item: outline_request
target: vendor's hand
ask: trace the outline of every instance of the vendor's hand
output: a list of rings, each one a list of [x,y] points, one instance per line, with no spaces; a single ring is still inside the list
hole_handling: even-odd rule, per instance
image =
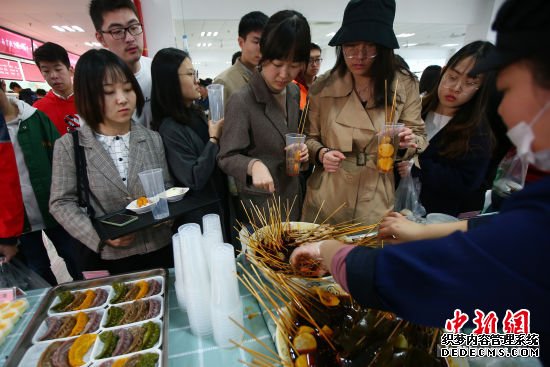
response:
[[[409,148],[417,148],[416,140],[416,136],[409,127],[404,127],[403,129],[398,135],[400,139],[399,147],[404,149]]]
[[[413,163],[410,161],[403,161],[398,163],[397,164],[397,169],[400,176],[401,177],[403,178],[409,176],[411,172],[411,170]]]
[[[212,137],[220,138],[222,133],[222,129],[224,124],[224,120],[223,118],[217,121],[209,120],[208,123],[208,128],[209,136]]]
[[[323,265],[320,250],[320,246],[321,242],[315,242],[313,243],[305,244],[298,247],[293,251],[290,257],[290,263],[297,274],[312,277],[319,277],[329,272]]]
[[[380,239],[384,240],[387,243],[394,244],[416,240],[423,238],[422,236],[425,225],[414,222],[409,220],[404,216],[396,212],[393,212],[384,217],[380,224],[378,234]]]
[[[135,234],[129,234],[124,236],[113,240],[111,239],[105,241],[109,246],[116,247],[124,247],[128,246],[134,242],[135,238]]]
[[[335,150],[330,150],[323,155],[322,159],[322,163],[325,171],[332,173],[336,172],[339,169],[341,161],[345,160],[345,156],[342,152]]]
[[[0,245],[0,254],[4,256],[7,262],[8,262],[17,254],[18,250],[17,246],[13,245]]]
[[[255,161],[251,168],[252,174],[252,182],[254,187],[265,190],[271,193],[273,193],[275,190],[274,182],[268,168],[260,161]]]

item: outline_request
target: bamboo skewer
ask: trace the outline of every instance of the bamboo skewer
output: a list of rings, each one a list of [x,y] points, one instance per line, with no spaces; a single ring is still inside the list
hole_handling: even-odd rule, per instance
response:
[[[305,127],[305,123],[309,107],[310,100],[308,98],[305,106],[301,117],[299,123],[298,128],[298,132],[303,135],[303,131]]]

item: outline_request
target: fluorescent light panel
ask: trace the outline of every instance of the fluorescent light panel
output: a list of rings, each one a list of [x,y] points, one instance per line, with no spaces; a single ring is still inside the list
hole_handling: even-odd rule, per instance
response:
[[[398,38],[406,38],[411,37],[415,35],[415,33],[401,33],[395,36]]]

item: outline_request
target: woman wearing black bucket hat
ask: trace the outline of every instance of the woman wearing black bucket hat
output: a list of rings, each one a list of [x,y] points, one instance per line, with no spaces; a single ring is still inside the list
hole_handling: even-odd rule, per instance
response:
[[[335,279],[359,302],[366,306],[395,312],[404,319],[426,325],[443,327],[458,308],[472,319],[477,316],[476,308],[486,314],[492,311],[497,318],[501,340],[518,333],[521,338],[537,338],[533,343],[535,353],[540,350],[540,358],[544,365],[550,366],[550,240],[548,229],[550,215],[550,51],[539,42],[550,37],[550,2],[546,0],[508,0],[502,6],[492,27],[497,33],[496,48],[474,66],[470,76],[498,69],[497,88],[504,94],[498,111],[508,128],[508,134],[521,156],[546,173],[545,177],[514,193],[504,202],[499,214],[466,221],[440,224],[422,225],[410,222],[394,213],[383,221],[380,227],[381,237],[389,242],[399,244],[378,249],[350,246],[331,240],[301,246],[291,255],[291,261],[298,270],[304,261],[321,260],[325,269],[330,269]],[[517,319],[510,320],[510,314],[527,311],[527,318],[524,324],[513,324]],[[517,358],[505,365],[517,366],[538,364],[523,362],[524,358]]]
[[[395,61],[393,49],[399,47],[393,29],[395,10],[395,0],[351,0],[345,10],[342,26],[328,44],[336,47],[337,61],[330,73],[319,78],[310,91],[310,102],[306,133],[310,159],[317,163],[318,167],[309,178],[302,219],[311,223],[317,217],[322,220],[334,213],[328,220],[334,224],[352,220],[375,224],[394,204],[394,180],[392,172],[382,175],[378,173],[376,161],[377,134],[386,123],[385,108],[387,103],[389,114],[395,90],[396,106],[393,122],[404,123],[405,127],[399,133],[402,158],[409,159],[425,147],[424,125],[420,117],[421,103],[416,79],[410,72],[400,67]]]

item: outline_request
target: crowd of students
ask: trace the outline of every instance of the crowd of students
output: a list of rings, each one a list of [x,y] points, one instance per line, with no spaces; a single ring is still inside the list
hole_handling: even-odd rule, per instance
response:
[[[258,11],[248,13],[240,20],[238,42],[242,53],[235,63],[212,81],[225,86],[225,120],[210,121],[198,100],[207,102],[189,53],[173,48],[161,49],[152,60],[143,56],[143,29],[131,0],[91,0],[89,12],[104,50],[90,50],[81,56],[73,72],[63,47],[48,42],[34,51],[35,62],[52,90],[32,107],[22,100],[8,99],[0,87],[0,135],[2,190],[7,199],[0,212],[0,252],[10,260],[20,250],[30,268],[55,285],[40,232],[46,232],[76,280],[84,269],[106,269],[113,273],[173,265],[170,244],[171,233],[180,223],[197,222],[208,212],[219,213],[224,223],[226,241],[234,240],[233,225],[249,220],[240,208],[253,204],[263,209],[274,196],[292,205],[289,220],[381,223],[380,234],[388,242],[423,241],[376,250],[354,248],[332,241],[303,246],[292,258],[297,267],[303,257],[319,259],[361,303],[395,312],[417,322],[438,325],[453,307],[468,310],[475,306],[503,312],[507,308],[530,308],[538,330],[548,331],[548,319],[535,300],[548,299],[549,286],[536,269],[543,269],[545,237],[541,232],[549,217],[547,176],[512,197],[492,223],[474,228],[474,221],[433,227],[410,222],[397,213],[387,214],[393,206],[396,181],[410,174],[421,182],[420,201],[428,211],[452,214],[483,209],[482,195],[495,170],[495,132],[490,100],[494,97],[495,83],[502,96],[499,111],[524,162],[548,173],[548,53],[526,39],[526,32],[545,32],[549,6],[543,1],[533,1],[523,13],[515,15],[519,0],[507,0],[496,20],[497,46],[481,40],[466,45],[450,58],[421,99],[418,80],[393,53],[398,44],[393,30],[394,0],[352,0],[346,7],[341,27],[328,44],[336,47],[337,61],[330,71],[317,78],[322,50],[312,42],[308,21],[300,12],[281,10],[270,17]],[[90,220],[90,210],[98,216],[120,210],[144,192],[137,173],[150,168],[163,168],[165,185],[186,186],[199,196],[215,198],[222,204],[195,210],[169,223],[115,239],[101,241]],[[394,171],[382,176],[376,169],[377,135],[389,119],[385,105],[396,106],[392,121],[405,124],[398,133],[400,162]],[[300,162],[312,175],[288,176],[285,170],[285,134],[299,132],[301,116],[305,122],[306,141],[300,148]],[[88,181],[88,211],[83,211],[79,193],[82,178]],[[511,298],[505,287],[517,289],[518,294]],[[518,250],[518,233],[526,247]],[[463,270],[478,264],[468,277]]]

